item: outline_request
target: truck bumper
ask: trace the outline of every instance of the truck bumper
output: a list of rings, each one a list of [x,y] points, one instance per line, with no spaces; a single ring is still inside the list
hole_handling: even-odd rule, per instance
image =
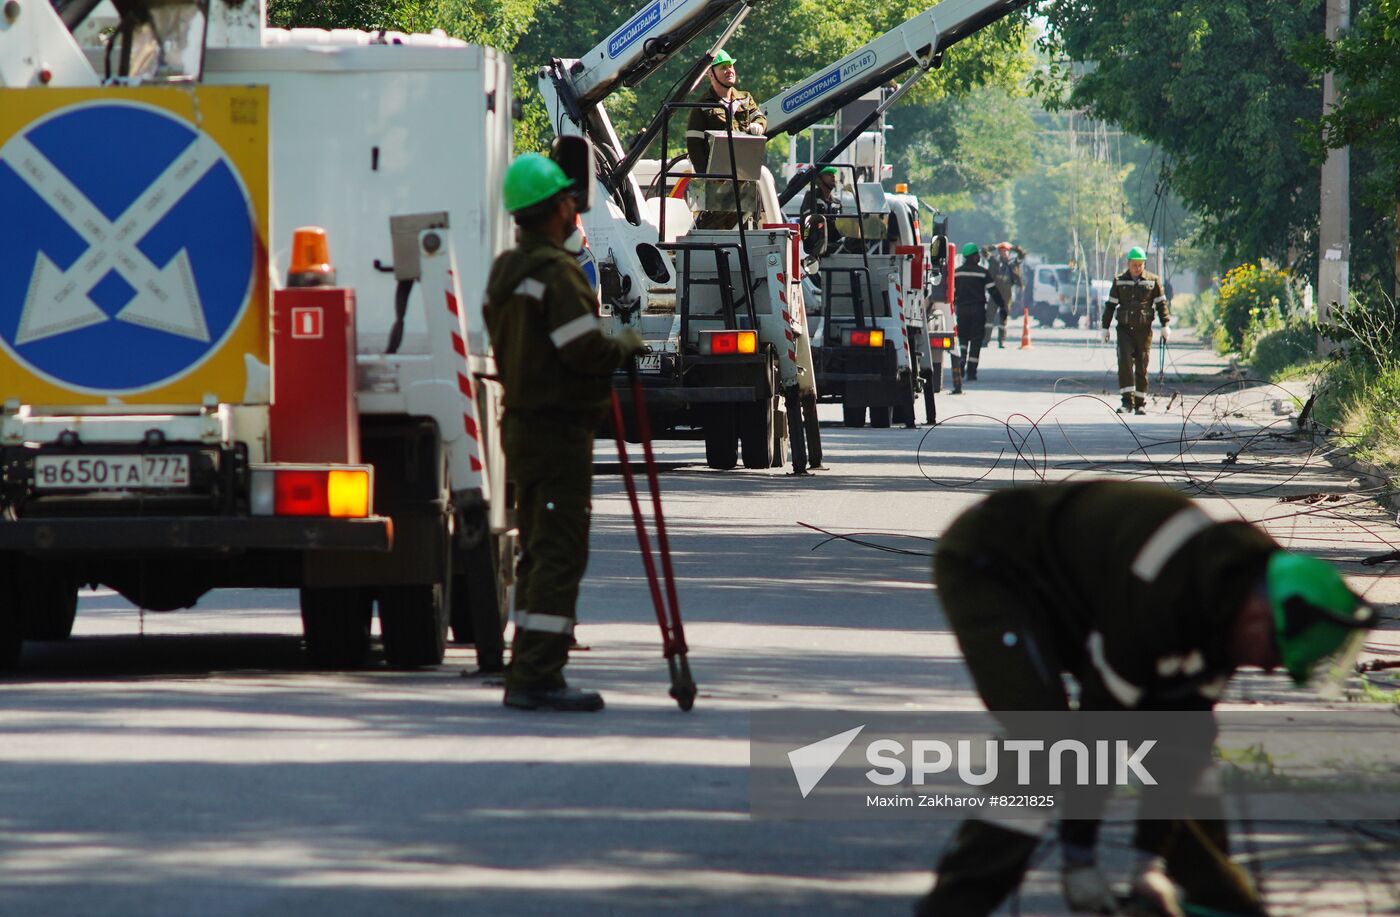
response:
[[[28,554],[76,554],[94,552],[122,555],[177,552],[234,553],[246,551],[336,551],[349,550],[386,552],[393,546],[392,520],[381,516],[362,519],[332,519],[293,517],[131,517],[28,519],[0,522],[0,550],[15,550]]]

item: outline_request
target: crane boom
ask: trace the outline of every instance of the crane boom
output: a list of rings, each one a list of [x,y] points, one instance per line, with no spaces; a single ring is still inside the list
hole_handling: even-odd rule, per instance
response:
[[[568,75],[573,95],[579,108],[585,110],[605,98],[619,86],[635,86],[661,66],[673,55],[729,11],[744,4],[745,0],[651,0],[604,40],[571,65]]]
[[[770,137],[782,133],[795,133],[831,115],[845,105],[869,91],[893,80],[917,65],[925,70],[940,65],[943,53],[955,43],[1027,5],[1031,0],[944,0],[853,51],[833,64],[820,69],[762,105]]]

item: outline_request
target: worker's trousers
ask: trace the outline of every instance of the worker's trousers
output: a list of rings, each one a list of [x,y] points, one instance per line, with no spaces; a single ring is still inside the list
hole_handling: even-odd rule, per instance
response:
[[[964,375],[975,379],[980,357],[980,352],[983,346],[987,315],[985,307],[965,306],[957,308],[956,315]]]
[[[1153,335],[1151,326],[1126,326],[1119,322],[1117,329],[1118,380],[1123,407],[1131,409],[1145,406],[1148,384],[1148,370]]]
[[[1054,614],[1029,576],[1005,575],[1005,532],[1025,529],[1016,515],[983,505],[957,519],[941,538],[934,563],[934,577],[942,607],[957,638],[979,694],[990,711],[1069,710],[1069,704],[1061,674],[1066,668],[1056,647]],[[965,821],[939,863],[935,887],[920,904],[918,914],[945,917],[972,917],[989,914],[1018,886],[1049,820],[1044,822],[1016,819],[1002,821],[974,820]],[[1248,883],[1232,884],[1217,862],[1228,850],[1225,823],[1209,821],[1138,821],[1133,845],[1139,850],[1166,857],[1168,873],[1187,888],[1193,902],[1249,913],[1249,907],[1229,907],[1250,902]],[[1122,710],[1092,671],[1074,673],[1080,685],[1079,709]],[[1092,849],[1097,841],[1098,821],[1061,821],[1058,832],[1065,843]],[[1194,755],[1202,769],[1210,765],[1210,741],[1208,736]],[[1094,789],[1084,795],[1095,799]]]
[[[573,633],[579,587],[587,565],[591,504],[591,489],[594,431],[587,423],[532,416],[506,416],[503,439],[510,478],[514,485],[521,554],[517,570],[514,619],[516,626],[507,678],[508,688],[547,689],[565,686],[563,674]]]

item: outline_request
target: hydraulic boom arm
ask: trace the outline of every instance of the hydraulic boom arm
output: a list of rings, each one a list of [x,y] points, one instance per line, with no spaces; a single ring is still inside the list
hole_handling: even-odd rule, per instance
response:
[[[924,70],[941,65],[942,54],[955,43],[1026,5],[1030,0],[943,0],[847,55],[837,62],[810,75],[763,105],[770,137],[784,132],[795,133],[828,116],[872,89],[894,80],[915,66]]]
[[[744,0],[651,0],[606,39],[569,67],[569,81],[576,103],[580,109],[586,109],[604,99],[619,86],[635,86],[660,67],[672,56],[729,11],[743,4]]]

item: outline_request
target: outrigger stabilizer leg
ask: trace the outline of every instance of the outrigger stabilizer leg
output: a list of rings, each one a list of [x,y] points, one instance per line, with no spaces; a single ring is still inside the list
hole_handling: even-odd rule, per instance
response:
[[[612,397],[613,422],[620,464],[631,507],[641,555],[662,639],[663,654],[667,661],[671,682],[670,695],[684,712],[692,709],[698,690],[689,669],[686,644],[661,503],[658,477],[644,392],[633,359],[628,368],[639,437],[642,443],[647,477],[656,529],[656,538],[665,584],[664,599],[625,443],[625,428],[620,401],[614,391]]]

